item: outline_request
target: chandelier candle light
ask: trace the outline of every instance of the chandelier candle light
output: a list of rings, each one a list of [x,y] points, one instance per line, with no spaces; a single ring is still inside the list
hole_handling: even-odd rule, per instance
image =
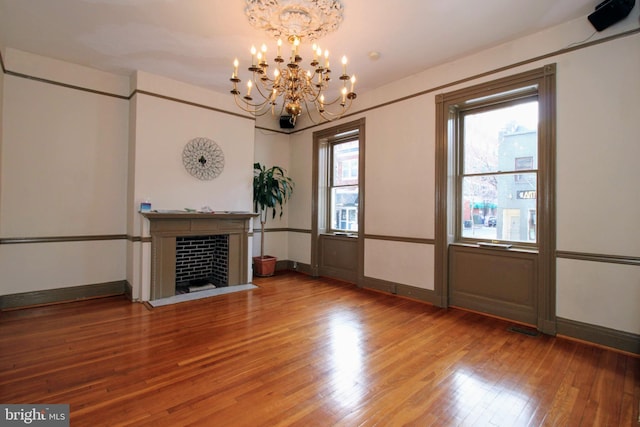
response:
[[[347,56],[342,57],[342,72],[339,78],[343,87],[332,95],[328,94],[331,77],[331,72],[328,49],[323,51],[316,43],[312,47],[312,60],[309,64],[310,68],[306,70],[300,65],[303,60],[299,53],[302,40],[314,40],[337,28],[342,19],[342,6],[339,1],[315,0],[294,1],[290,0],[247,0],[246,14],[253,25],[266,31],[277,38],[277,49],[273,67],[272,77],[269,76],[269,64],[267,60],[267,47],[264,43],[258,51],[255,46],[251,46],[251,65],[247,70],[252,74],[246,85],[246,92],[243,97],[238,85],[242,82],[238,75],[239,63],[237,57],[234,61],[231,81],[234,87],[231,91],[238,107],[258,117],[270,111],[276,116],[276,106],[280,105],[278,109],[280,115],[289,115],[293,126],[304,109],[314,122],[310,109],[315,109],[324,120],[333,120],[339,118],[350,108],[352,102],[357,96],[354,90],[356,78],[347,74]],[[283,57],[283,36],[290,46],[290,52]]]

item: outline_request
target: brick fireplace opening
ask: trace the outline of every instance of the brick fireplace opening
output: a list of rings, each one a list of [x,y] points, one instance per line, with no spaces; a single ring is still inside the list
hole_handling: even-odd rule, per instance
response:
[[[231,286],[249,283],[249,256],[248,243],[250,220],[258,214],[250,213],[191,213],[173,212],[167,213],[149,212],[142,214],[150,221],[151,247],[151,280],[150,299],[155,300],[172,296],[182,292],[185,286],[201,286],[209,282],[215,286]]]
[[[176,294],[187,293],[209,288],[228,287],[228,265],[229,235],[219,235],[176,237]]]

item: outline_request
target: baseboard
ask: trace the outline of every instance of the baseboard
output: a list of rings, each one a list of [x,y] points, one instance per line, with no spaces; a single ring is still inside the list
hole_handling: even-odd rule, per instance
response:
[[[358,276],[357,271],[352,271],[344,269],[335,268],[329,267],[322,267],[318,268],[320,276],[334,279],[353,284],[357,284],[358,280]]]
[[[5,310],[72,301],[86,299],[117,295],[124,295],[128,294],[131,299],[132,291],[131,286],[126,287],[128,284],[126,280],[118,281],[87,285],[76,286],[67,288],[62,288],[5,295],[0,296],[0,310]]]
[[[630,353],[640,355],[640,335],[625,332],[599,326],[562,318],[557,318],[557,335],[597,344]]]
[[[291,261],[285,260],[277,260],[276,263],[275,271],[283,271],[288,270],[290,269]]]
[[[419,300],[422,301],[427,302],[433,305],[438,305],[440,300],[436,295],[434,291],[432,290],[401,284],[397,284],[397,294],[401,296]]]
[[[361,287],[388,293],[413,299],[429,303],[438,306],[440,302],[440,298],[435,293],[435,291],[404,284],[400,284],[370,277],[365,277]]]
[[[301,263],[296,261],[286,260],[288,261],[278,261],[276,264],[276,271],[294,271],[302,273],[311,276],[312,274],[312,270],[310,264]]]
[[[395,283],[379,279],[368,277],[365,276],[361,286],[364,288],[371,289],[395,295],[397,294],[397,284]]]

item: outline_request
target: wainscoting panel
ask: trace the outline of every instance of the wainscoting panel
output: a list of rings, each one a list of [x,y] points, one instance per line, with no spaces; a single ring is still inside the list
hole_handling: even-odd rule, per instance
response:
[[[343,280],[352,283],[357,283],[358,273],[358,239],[345,236],[321,235],[319,238],[319,275]]]
[[[492,249],[452,245],[449,249],[449,301],[450,305],[486,313],[533,325],[537,325],[536,296],[537,272],[537,254],[498,249]]]

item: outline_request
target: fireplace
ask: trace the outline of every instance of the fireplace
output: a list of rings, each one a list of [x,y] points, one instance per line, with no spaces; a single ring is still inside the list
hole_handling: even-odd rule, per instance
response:
[[[228,263],[229,237],[226,233],[217,235],[187,236],[176,238],[176,294],[182,294],[204,289],[228,286]]]
[[[176,212],[166,213],[151,212],[142,214],[150,220],[151,248],[151,301],[183,293],[185,288],[194,287],[211,284],[217,287],[238,285],[248,283],[248,269],[249,263],[248,236],[250,221],[256,215],[249,213],[188,213]]]

